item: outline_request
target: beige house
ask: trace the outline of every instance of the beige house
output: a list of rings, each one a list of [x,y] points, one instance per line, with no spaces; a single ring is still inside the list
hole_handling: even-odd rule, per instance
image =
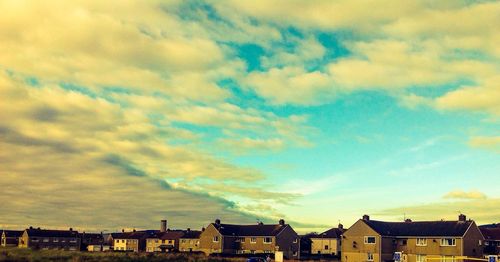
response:
[[[146,252],[171,252],[179,250],[179,242],[180,238],[184,235],[184,231],[180,230],[168,230],[165,232],[159,232],[151,236],[146,239]]]
[[[339,224],[338,228],[332,228],[324,232],[314,236],[310,236],[311,244],[311,254],[329,255],[338,256],[341,250],[341,237],[344,231],[342,224]]]
[[[471,220],[466,220],[465,215],[460,215],[458,221],[431,221],[413,222],[409,219],[404,222],[389,222],[370,220],[369,216],[365,215],[359,220],[343,234],[341,257],[342,262],[349,262],[372,261],[376,262],[389,261],[393,261],[395,252],[401,252],[401,256],[408,262],[424,262],[428,258],[439,258],[443,261],[454,261],[457,256],[465,256],[479,258],[483,256],[483,249],[482,245],[484,238],[475,222]]]
[[[113,233],[113,251],[132,252],[139,252],[145,250],[145,246],[146,240],[152,233],[147,231],[135,231],[131,232]]]
[[[286,224],[284,220],[280,220],[278,224],[265,225],[262,223],[255,225],[245,225],[223,224],[217,219],[215,223],[211,223],[200,235],[200,250],[206,254],[220,253],[227,254],[270,254],[280,250],[287,259],[299,258],[299,237],[290,225]]]
[[[200,239],[201,231],[196,231],[188,229],[185,233],[179,240],[179,251],[184,252],[199,252],[200,250]]]

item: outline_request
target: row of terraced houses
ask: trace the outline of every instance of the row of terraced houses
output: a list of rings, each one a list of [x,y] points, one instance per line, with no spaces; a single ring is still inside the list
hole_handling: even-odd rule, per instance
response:
[[[494,224],[479,226],[472,220],[468,220],[462,213],[456,221],[412,221],[408,219],[401,222],[391,222],[372,220],[366,214],[346,230],[341,224],[322,233],[312,233],[300,236],[296,232],[290,225],[281,220],[276,224],[265,224],[261,223],[250,225],[224,224],[218,219],[200,230],[182,229],[169,229],[166,220],[161,220],[160,230],[148,230],[112,233],[82,233],[72,230],[50,230],[31,227],[23,231],[2,230],[1,246],[17,246],[21,248],[129,252],[197,252],[209,255],[228,255],[232,256],[249,255],[273,255],[278,251],[287,259],[295,259],[320,257],[324,259],[336,258],[346,262],[372,262],[399,261],[412,262],[435,261],[460,261],[464,257],[481,259],[491,255],[499,256],[500,250],[500,224]]]

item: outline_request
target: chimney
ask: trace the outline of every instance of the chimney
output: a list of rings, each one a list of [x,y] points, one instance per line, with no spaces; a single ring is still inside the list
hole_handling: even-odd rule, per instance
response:
[[[365,215],[367,214],[363,215],[362,219],[365,221],[369,221],[370,219],[369,215]]]
[[[122,233],[126,232],[124,231],[126,230],[122,229]]]
[[[220,219],[216,219],[215,221],[215,225],[219,226],[221,224],[221,220]]]
[[[404,220],[404,222],[409,223],[410,223],[413,221],[409,218],[408,218]]]
[[[73,231],[73,229],[71,228],[69,228],[69,231]]]
[[[201,232],[205,231],[205,227],[202,227],[201,231],[203,231]]]
[[[461,222],[465,222],[466,220],[466,215],[462,214],[460,214],[459,217],[459,221]]]
[[[279,225],[284,226],[285,224],[285,220],[284,219],[280,219],[279,221]]]
[[[162,232],[166,232],[167,226],[167,220],[161,220],[161,226],[160,231]]]
[[[33,226],[30,226],[29,229],[33,229]]]
[[[133,232],[136,232],[136,229],[134,227]]]
[[[338,229],[343,230],[343,224],[339,223],[338,225]]]
[[[258,225],[264,225],[262,221],[258,221]]]
[[[187,230],[189,233],[191,229],[189,228],[187,228]]]

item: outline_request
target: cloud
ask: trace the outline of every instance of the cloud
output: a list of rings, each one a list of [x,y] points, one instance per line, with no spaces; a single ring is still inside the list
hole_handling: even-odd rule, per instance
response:
[[[438,220],[442,219],[449,220],[457,220],[459,213],[467,214],[468,218],[475,220],[479,224],[483,224],[496,222],[500,216],[500,212],[497,207],[500,203],[500,199],[496,198],[489,198],[485,199],[474,199],[454,201],[436,202],[427,204],[413,205],[391,208],[380,211],[375,214],[381,216],[385,219],[397,220],[402,219],[402,214],[414,220]]]
[[[484,193],[477,191],[471,191],[467,192],[460,190],[457,190],[449,192],[443,196],[443,198],[448,199],[486,199],[487,197]]]
[[[475,137],[471,137],[469,141],[469,145],[476,148],[482,148],[492,150],[498,152],[500,152],[500,137],[498,136],[473,136]]]
[[[459,89],[451,91],[436,99],[436,105],[438,109],[453,110],[466,110],[480,112],[487,112],[493,115],[500,116],[500,106],[498,102],[500,99],[500,77],[499,75],[482,80],[480,85],[476,86],[465,86]]]

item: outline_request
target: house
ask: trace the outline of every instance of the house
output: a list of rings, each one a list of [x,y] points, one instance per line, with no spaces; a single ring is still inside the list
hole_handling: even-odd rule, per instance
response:
[[[285,224],[285,220],[280,220],[278,224],[266,224],[260,223],[256,225],[246,225],[224,224],[218,219],[213,223],[209,224],[207,228],[200,234],[200,250],[206,254],[248,254],[271,253],[275,253],[275,251],[282,251],[285,258],[291,259],[299,257],[299,237],[289,224]]]
[[[498,224],[494,224],[478,226],[485,239],[484,244],[484,254],[487,255],[500,255],[500,223]]]
[[[184,235],[184,231],[180,230],[169,230],[168,228],[166,232],[158,232],[150,236],[146,240],[146,252],[171,252],[179,250],[179,244],[180,238]]]
[[[393,261],[394,252],[402,252],[403,260],[410,262],[419,262],[426,261],[426,258],[441,258],[441,261],[454,261],[455,257],[460,256],[465,256],[478,258],[483,256],[482,244],[484,238],[475,222],[471,220],[466,220],[466,215],[460,214],[458,221],[424,221],[414,222],[408,219],[404,222],[389,222],[370,220],[369,216],[365,215],[346,231],[343,234],[342,240],[341,257],[342,262],[374,261],[374,262],[389,261]]]
[[[312,232],[304,235],[299,235],[300,246],[300,250],[301,258],[303,259],[310,256],[311,254],[312,243],[311,238],[312,238],[318,235],[316,232]]]
[[[113,250],[115,251],[132,252],[136,252],[145,251],[146,243],[146,239],[154,234],[158,231],[153,231],[149,230],[145,231],[140,231],[124,232],[122,229],[122,233],[113,233],[112,237],[113,241]]]
[[[104,243],[104,238],[102,234],[103,233],[88,233],[84,232],[80,234],[79,233],[79,237],[81,242],[81,250],[88,250],[88,246],[92,245],[92,251],[102,251],[100,250],[94,250],[97,249],[102,249],[100,248]]]
[[[344,232],[343,225],[339,224],[338,228],[332,228],[326,231],[315,236],[311,236],[311,254],[332,255],[336,256],[340,254],[341,248],[341,236]]]
[[[191,230],[189,227],[184,233],[184,234],[179,240],[179,251],[184,252],[196,252],[200,251],[200,236],[202,231]]]
[[[1,246],[5,247],[12,246],[18,246],[19,240],[19,239],[22,235],[24,231],[12,230],[0,230],[1,234]]]
[[[30,228],[25,230],[22,235],[19,239],[19,247],[25,248],[38,249],[49,249],[70,250],[75,251],[80,250],[80,240],[78,232],[70,228],[69,230],[50,230],[30,227]]]

